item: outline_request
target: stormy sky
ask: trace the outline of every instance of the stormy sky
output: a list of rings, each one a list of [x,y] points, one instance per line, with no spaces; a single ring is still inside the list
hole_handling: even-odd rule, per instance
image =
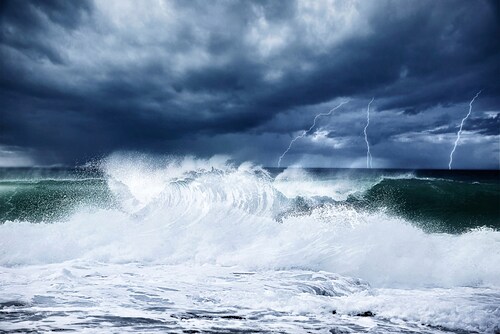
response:
[[[446,168],[460,122],[468,112],[470,100],[480,91],[454,156],[453,168],[500,168],[500,2],[496,0],[428,1],[213,1],[113,0],[45,1],[3,0],[0,4],[0,166],[27,165],[76,165],[119,151],[209,157],[218,154],[229,155],[237,161],[250,161],[267,166],[276,166],[278,158],[292,139],[310,127],[316,114],[326,112],[343,101],[349,101],[330,116],[318,119],[317,125],[309,134],[295,143],[281,164],[326,167],[366,167],[366,144],[363,136],[368,102],[374,97],[368,134],[375,168]]]

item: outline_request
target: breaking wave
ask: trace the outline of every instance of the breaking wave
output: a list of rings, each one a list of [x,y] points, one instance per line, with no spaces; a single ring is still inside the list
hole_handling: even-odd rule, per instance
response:
[[[459,234],[429,233],[407,219],[388,210],[361,205],[365,198],[374,198],[373,203],[397,186],[392,182],[418,182],[410,179],[395,181],[389,179],[363,180],[349,187],[346,183],[335,188],[311,186],[306,174],[293,178],[294,171],[286,171],[274,178],[266,169],[248,163],[236,165],[225,158],[218,157],[206,160],[187,157],[158,160],[147,156],[138,157],[115,155],[102,162],[103,182],[97,180],[75,181],[85,189],[98,188],[99,196],[86,194],[83,198],[92,198],[87,203],[74,195],[80,205],[70,213],[51,222],[35,224],[30,219],[6,219],[0,227],[0,266],[54,263],[80,259],[115,263],[144,262],[166,264],[215,264],[225,266],[241,266],[251,269],[294,269],[323,270],[361,278],[377,286],[457,286],[500,285],[500,232],[493,228],[475,228]],[[387,196],[385,200],[396,201],[395,197]],[[293,180],[287,189],[287,178]]]

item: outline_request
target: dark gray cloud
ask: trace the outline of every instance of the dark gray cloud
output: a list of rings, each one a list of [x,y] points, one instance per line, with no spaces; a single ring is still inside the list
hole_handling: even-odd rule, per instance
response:
[[[342,99],[350,98],[350,102],[327,119],[321,120],[313,133],[296,144],[286,160],[286,164],[299,163],[326,166],[364,166],[364,140],[362,136],[366,104],[372,96],[376,97],[369,134],[376,166],[444,168],[460,120],[467,113],[469,100],[482,88],[481,96],[474,105],[474,113],[464,128],[463,146],[457,153],[457,166],[467,168],[499,168],[500,60],[500,7],[496,1],[460,0],[404,2],[394,1],[361,2],[351,1],[287,2],[267,1],[142,1],[0,1],[0,148],[11,161],[15,151],[20,161],[39,163],[78,163],[119,150],[201,155],[228,154],[240,160],[251,160],[267,165],[273,165],[290,140],[310,125],[316,112],[326,112]],[[458,155],[476,156],[482,154],[476,161],[462,161]]]

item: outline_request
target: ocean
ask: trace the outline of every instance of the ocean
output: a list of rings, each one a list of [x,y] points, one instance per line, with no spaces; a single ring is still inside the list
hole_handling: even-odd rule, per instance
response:
[[[223,157],[200,159],[189,157],[152,158],[147,156],[114,155],[78,168],[0,168],[0,333],[63,331],[125,333],[478,333],[500,333],[500,171],[454,171],[418,170],[265,168],[249,163],[240,164]]]

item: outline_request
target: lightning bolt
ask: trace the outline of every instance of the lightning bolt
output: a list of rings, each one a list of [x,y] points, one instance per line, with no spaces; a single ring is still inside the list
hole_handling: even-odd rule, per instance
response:
[[[458,143],[459,142],[463,126],[465,122],[470,115],[472,111],[472,105],[475,100],[480,94],[483,90],[480,90],[469,103],[469,110],[466,116],[462,119],[459,130],[457,134],[457,137],[455,141],[454,146],[450,154],[450,158],[448,168],[449,166],[449,170],[453,169],[451,168],[453,160],[453,155],[457,147]]]
[[[370,147],[367,135],[367,130],[369,126],[370,122],[370,106],[373,102],[374,100],[374,96],[369,103],[367,109],[367,122],[365,127],[364,128],[364,132],[365,140],[367,147],[367,168],[372,168],[372,156],[370,152]]]
[[[307,134],[316,126],[316,122],[319,117],[326,116],[330,116],[332,113],[343,105],[349,102],[350,101],[344,101],[326,113],[320,113],[315,116],[313,123],[309,129],[308,130],[304,130],[303,133],[292,139],[288,147],[279,158],[278,161],[278,167],[282,166],[281,165],[281,162],[284,157],[289,151],[294,143],[299,139],[303,138]]]

